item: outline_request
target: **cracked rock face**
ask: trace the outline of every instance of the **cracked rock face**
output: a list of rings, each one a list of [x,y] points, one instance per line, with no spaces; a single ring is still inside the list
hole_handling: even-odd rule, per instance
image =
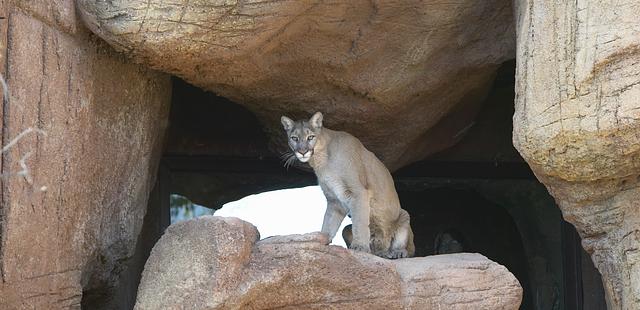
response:
[[[514,118],[514,144],[555,198],[561,208],[565,219],[575,225],[583,240],[583,245],[602,274],[609,309],[640,309],[640,210],[637,205],[640,198],[640,64],[640,1],[622,3],[613,1],[547,2],[530,0],[517,1],[518,31],[516,90],[516,110]]]
[[[458,254],[394,260],[388,260],[336,246],[327,245],[327,237],[319,233],[271,237],[257,242],[259,236],[255,226],[235,218],[206,216],[170,226],[154,248],[146,265],[138,292],[135,309],[269,309],[277,308],[296,309],[440,309],[518,309],[521,301],[522,290],[516,278],[504,267],[478,254]]]
[[[473,120],[478,105],[483,99],[499,64],[514,57],[514,38],[511,2],[498,0],[442,2],[430,1],[346,1],[339,2],[293,1],[114,1],[77,0],[79,11],[89,28],[112,45],[137,61],[176,75],[198,86],[216,93],[248,107],[263,123],[274,142],[283,140],[279,119],[283,113],[293,117],[308,117],[315,111],[324,111],[327,127],[347,131],[358,137],[392,169],[452,145]]]

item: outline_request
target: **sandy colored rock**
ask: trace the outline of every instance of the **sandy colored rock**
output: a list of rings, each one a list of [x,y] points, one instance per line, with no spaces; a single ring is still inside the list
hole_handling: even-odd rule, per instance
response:
[[[147,197],[154,179],[169,107],[170,85],[169,77],[137,65],[128,64],[109,47],[76,22],[73,1],[19,2],[14,7],[6,2],[1,6],[8,45],[3,44],[0,49],[7,66],[2,73],[6,78],[10,92],[9,102],[2,108],[2,145],[8,145],[14,138],[25,134],[2,155],[2,171],[0,201],[0,309],[56,309],[79,308],[82,299],[86,302],[97,295],[102,298],[101,305],[108,307],[110,294],[133,251],[146,209]]]
[[[171,2],[78,0],[78,6],[88,27],[105,40],[137,61],[176,75],[198,86],[228,98],[247,107],[258,116],[275,143],[285,146],[279,119],[283,113],[295,118],[308,117],[317,110],[324,112],[327,127],[348,131],[358,137],[393,170],[451,145],[463,136],[464,128],[468,128],[488,90],[499,64],[514,57],[514,34],[511,1],[505,1],[348,1],[331,2],[317,1],[175,1]]]
[[[516,278],[504,267],[478,254],[457,254],[395,260],[388,260],[328,244],[327,237],[320,233],[271,237],[260,241],[257,230],[253,225],[235,218],[206,216],[171,225],[154,248],[145,266],[135,309],[329,309],[518,309],[523,292]]]
[[[640,309],[640,210],[637,205],[640,198],[640,68],[640,1],[623,2],[609,1],[551,2],[530,0],[517,1],[518,33],[516,90],[516,111],[514,117],[514,144],[555,198],[563,212],[564,218],[576,226],[583,240],[583,245],[602,274],[609,309]]]

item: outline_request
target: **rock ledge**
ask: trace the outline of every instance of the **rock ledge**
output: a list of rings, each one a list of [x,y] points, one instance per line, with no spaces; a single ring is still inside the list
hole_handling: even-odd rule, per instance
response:
[[[239,219],[206,216],[172,225],[154,248],[144,270],[135,309],[266,309],[270,308],[345,309],[518,309],[523,294],[517,279],[504,267],[479,254],[457,254],[395,260],[388,260],[330,245],[326,236],[319,233],[273,237],[258,241],[259,235],[255,227]]]

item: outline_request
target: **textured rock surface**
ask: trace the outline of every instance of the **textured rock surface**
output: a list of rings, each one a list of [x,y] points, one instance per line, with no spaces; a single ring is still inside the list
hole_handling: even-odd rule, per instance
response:
[[[102,38],[138,61],[179,76],[194,84],[245,105],[259,117],[275,141],[283,141],[279,118],[283,112],[296,118],[307,117],[317,110],[323,110],[327,127],[349,131],[358,137],[393,169],[451,145],[462,136],[462,131],[471,123],[500,63],[514,57],[514,35],[511,2],[498,0],[445,2],[437,1],[222,1],[112,1],[78,0],[78,4],[87,25]]]
[[[30,130],[3,154],[0,200],[0,309],[30,308],[47,309],[78,308],[82,300],[89,303],[91,298],[105,298],[100,302],[103,306],[107,304],[110,292],[133,250],[146,208],[147,197],[160,153],[160,142],[166,123],[170,93],[170,85],[168,76],[126,62],[76,21],[73,1],[18,1],[15,8],[5,1],[0,3],[3,14],[0,52],[10,92],[10,101],[1,111],[2,145],[7,145],[28,128],[42,130],[46,135]],[[29,174],[22,174],[21,158]]]
[[[207,216],[171,225],[154,248],[145,268],[139,289],[136,309],[269,309],[277,308],[296,309],[437,309],[441,307],[449,309],[518,309],[522,293],[519,283],[507,269],[478,254],[458,254],[396,260],[387,260],[335,246],[327,245],[327,238],[319,233],[273,237],[256,242],[259,237],[257,230],[250,224],[235,218]]]
[[[514,119],[514,143],[539,178],[548,188],[561,208],[565,219],[574,224],[583,238],[583,245],[602,274],[610,309],[640,309],[640,210],[637,205],[640,198],[640,64],[640,2],[594,1],[562,2],[528,0],[517,1],[518,37],[517,57],[516,108]]]

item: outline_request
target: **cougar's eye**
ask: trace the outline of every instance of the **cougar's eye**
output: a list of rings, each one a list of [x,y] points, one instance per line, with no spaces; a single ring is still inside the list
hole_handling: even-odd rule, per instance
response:
[[[310,141],[314,139],[316,137],[313,135],[311,135],[307,137],[307,140]]]
[[[297,136],[292,136],[291,139],[292,141],[297,142],[299,141],[297,140],[299,140]]]

